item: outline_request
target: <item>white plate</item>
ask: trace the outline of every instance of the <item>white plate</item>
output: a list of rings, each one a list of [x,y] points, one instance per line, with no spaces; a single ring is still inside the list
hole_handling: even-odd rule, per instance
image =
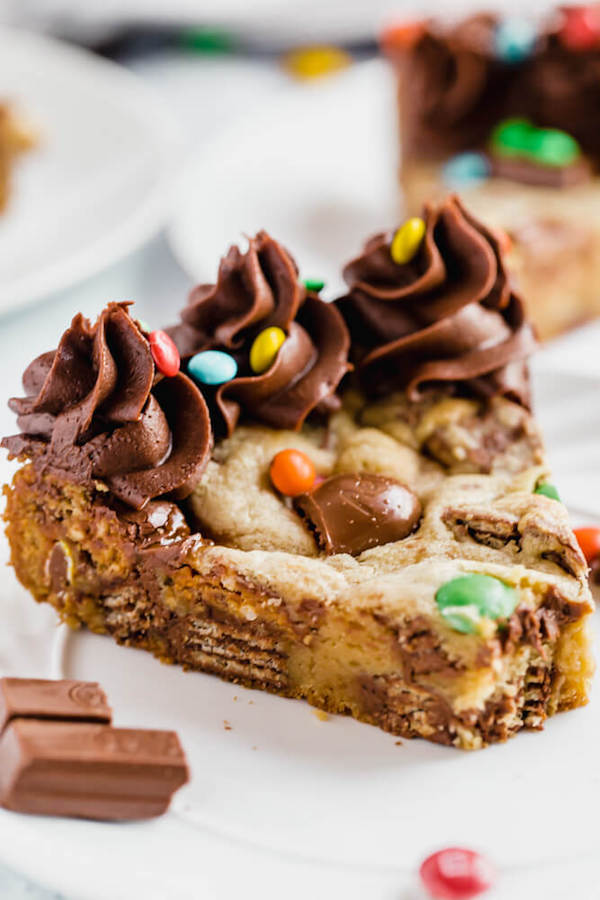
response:
[[[325,296],[330,297],[342,291],[341,266],[370,233],[392,225],[398,218],[395,154],[396,150],[393,84],[389,71],[380,60],[357,65],[328,80],[296,85],[271,102],[262,114],[253,114],[213,142],[184,175],[169,236],[174,254],[193,279],[206,280],[215,276],[216,263],[230,244],[264,227],[292,250],[303,276],[326,280]]]
[[[0,96],[11,100],[39,133],[39,144],[16,164],[13,192],[8,209],[0,218],[0,312],[18,307],[89,276],[131,251],[158,230],[166,216],[171,198],[171,173],[176,171],[180,149],[177,126],[154,97],[126,70],[86,52],[40,36],[9,29],[0,29]]]
[[[193,778],[177,796],[170,814],[146,824],[115,825],[21,816],[0,811],[0,860],[82,900],[141,897],[148,898],[264,898],[344,897],[365,900],[413,900],[414,868],[430,849],[457,843],[479,847],[496,860],[504,876],[490,900],[572,897],[598,899],[594,880],[600,843],[598,835],[600,704],[550,719],[543,733],[522,733],[506,744],[470,754],[417,741],[397,743],[395,737],[341,716],[320,721],[310,706],[162,665],[145,652],[117,647],[111,639],[57,628],[51,609],[36,606],[8,569],[2,582],[3,618],[0,634],[0,672],[98,679],[106,688],[119,724],[177,728],[188,753]],[[600,519],[600,408],[597,402],[600,379],[538,373],[534,382],[539,416],[546,433],[557,484],[566,502],[578,509],[574,524]],[[7,478],[9,465],[3,460],[0,475]]]

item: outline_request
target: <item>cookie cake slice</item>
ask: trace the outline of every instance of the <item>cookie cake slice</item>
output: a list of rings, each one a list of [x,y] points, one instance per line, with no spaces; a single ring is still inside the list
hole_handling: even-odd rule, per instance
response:
[[[506,740],[522,728],[540,729],[548,716],[586,703],[592,669],[588,625],[592,606],[585,562],[570,529],[567,512],[552,490],[541,438],[530,408],[526,358],[536,344],[519,299],[510,289],[496,238],[452,197],[390,235],[376,235],[344,270],[349,293],[331,305],[301,281],[290,253],[262,231],[244,253],[234,246],[221,262],[216,283],[195,288],[177,326],[148,334],[126,304],[109,304],[94,325],[77,315],[54,350],[36,359],[24,373],[25,398],[11,400],[21,431],[2,443],[21,464],[5,494],[7,530],[16,574],[37,600],[52,603],[63,621],[110,635],[121,644],[143,647],[165,661],[309,702],[329,712],[349,714],[396,734],[471,749]]]

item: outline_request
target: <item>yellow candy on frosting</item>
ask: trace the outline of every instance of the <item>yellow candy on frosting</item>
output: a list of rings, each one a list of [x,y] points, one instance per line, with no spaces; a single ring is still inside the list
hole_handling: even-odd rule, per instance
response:
[[[259,374],[266,371],[271,365],[275,359],[280,348],[286,339],[286,334],[280,327],[272,326],[260,332],[254,341],[251,347],[249,359],[251,368],[254,373]]]
[[[393,261],[401,265],[408,263],[416,254],[421,244],[425,234],[426,228],[424,220],[418,217],[414,217],[407,220],[395,233],[391,243],[390,252]]]

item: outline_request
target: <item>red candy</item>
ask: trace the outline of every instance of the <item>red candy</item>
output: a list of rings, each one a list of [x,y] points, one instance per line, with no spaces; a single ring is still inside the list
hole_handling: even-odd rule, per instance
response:
[[[594,527],[583,527],[574,530],[574,534],[579,544],[581,550],[588,564],[590,564],[600,553],[600,528]]]
[[[559,33],[562,43],[571,50],[586,50],[600,45],[600,6],[579,6],[563,9],[564,21]]]
[[[469,900],[488,890],[493,884],[495,873],[490,863],[478,853],[464,848],[452,847],[437,852],[425,859],[420,868],[420,876],[423,884],[430,896],[436,900]]]
[[[171,377],[178,373],[180,368],[180,356],[176,346],[173,341],[166,332],[159,330],[154,330],[149,335],[149,341],[152,355],[157,368],[164,376]]]

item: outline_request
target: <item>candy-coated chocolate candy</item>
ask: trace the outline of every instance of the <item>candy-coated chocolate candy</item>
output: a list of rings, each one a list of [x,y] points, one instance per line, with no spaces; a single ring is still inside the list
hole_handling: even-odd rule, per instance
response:
[[[510,119],[502,122],[492,131],[491,144],[497,154],[506,157],[522,157],[544,165],[563,167],[572,164],[580,154],[580,149],[577,141],[565,132],[557,129],[539,128],[533,125],[527,119]]]
[[[567,7],[562,10],[563,18],[563,23],[559,33],[560,40],[568,48],[574,50],[586,50],[600,46],[600,7],[596,6],[579,6]]]
[[[577,540],[581,550],[588,564],[590,564],[600,553],[600,528],[596,527],[583,527],[574,530],[574,534]]]
[[[454,578],[442,585],[435,594],[436,603],[441,614],[455,630],[471,633],[477,630],[478,623],[477,612],[482,617],[494,620],[510,617],[518,601],[518,594],[514,589],[496,577],[477,573],[469,573]]]
[[[408,219],[395,233],[392,240],[390,248],[390,253],[394,262],[400,265],[405,264],[412,260],[418,251],[425,235],[426,227],[424,220],[419,217],[414,217]]]
[[[180,356],[175,344],[168,334],[161,330],[156,330],[149,333],[149,342],[152,355],[157,369],[165,376],[171,377],[177,374],[180,368]]]
[[[546,165],[562,167],[572,164],[579,157],[580,151],[577,141],[568,134],[557,129],[536,129],[531,141],[529,153],[536,161]]]
[[[509,17],[498,23],[494,35],[494,48],[497,56],[505,62],[510,63],[519,63],[531,55],[536,41],[536,31],[532,23],[525,19]]]
[[[495,882],[495,870],[489,861],[479,853],[465,848],[451,847],[432,854],[424,860],[420,868],[420,876],[423,886],[430,896],[436,900],[470,900],[488,890]]]
[[[457,155],[448,160],[444,165],[442,171],[443,180],[449,188],[459,190],[475,186],[486,180],[490,174],[490,165],[487,159],[483,154],[475,152],[466,152]]]
[[[188,361],[188,371],[193,378],[202,384],[211,385],[220,385],[233,379],[237,373],[237,364],[234,358],[226,352],[210,350],[197,353]]]
[[[274,326],[263,330],[255,339],[251,347],[249,356],[250,366],[254,373],[259,374],[267,370],[272,364],[275,359],[280,348],[286,339],[286,334],[281,328]]]
[[[315,484],[316,472],[313,461],[304,452],[294,449],[286,449],[277,453],[270,464],[270,477],[275,488],[284,495],[293,497],[306,492]]]
[[[290,73],[300,79],[309,79],[321,77],[336,72],[351,65],[352,59],[348,53],[338,47],[325,45],[300,48],[289,53],[284,60],[284,64]]]
[[[546,482],[541,484],[536,487],[534,493],[539,494],[560,502],[560,497],[557,489],[552,483]]]
[[[411,49],[417,42],[424,33],[425,27],[423,23],[419,21],[411,21],[388,26],[382,33],[380,39],[381,48],[386,53],[392,54],[399,51],[405,51]]]
[[[491,144],[496,153],[505,156],[525,156],[529,154],[535,129],[528,120],[520,118],[514,118],[502,121],[494,129],[491,136]]]
[[[315,279],[307,279],[303,281],[307,290],[313,292],[318,293],[325,287],[325,282],[321,280]]]

